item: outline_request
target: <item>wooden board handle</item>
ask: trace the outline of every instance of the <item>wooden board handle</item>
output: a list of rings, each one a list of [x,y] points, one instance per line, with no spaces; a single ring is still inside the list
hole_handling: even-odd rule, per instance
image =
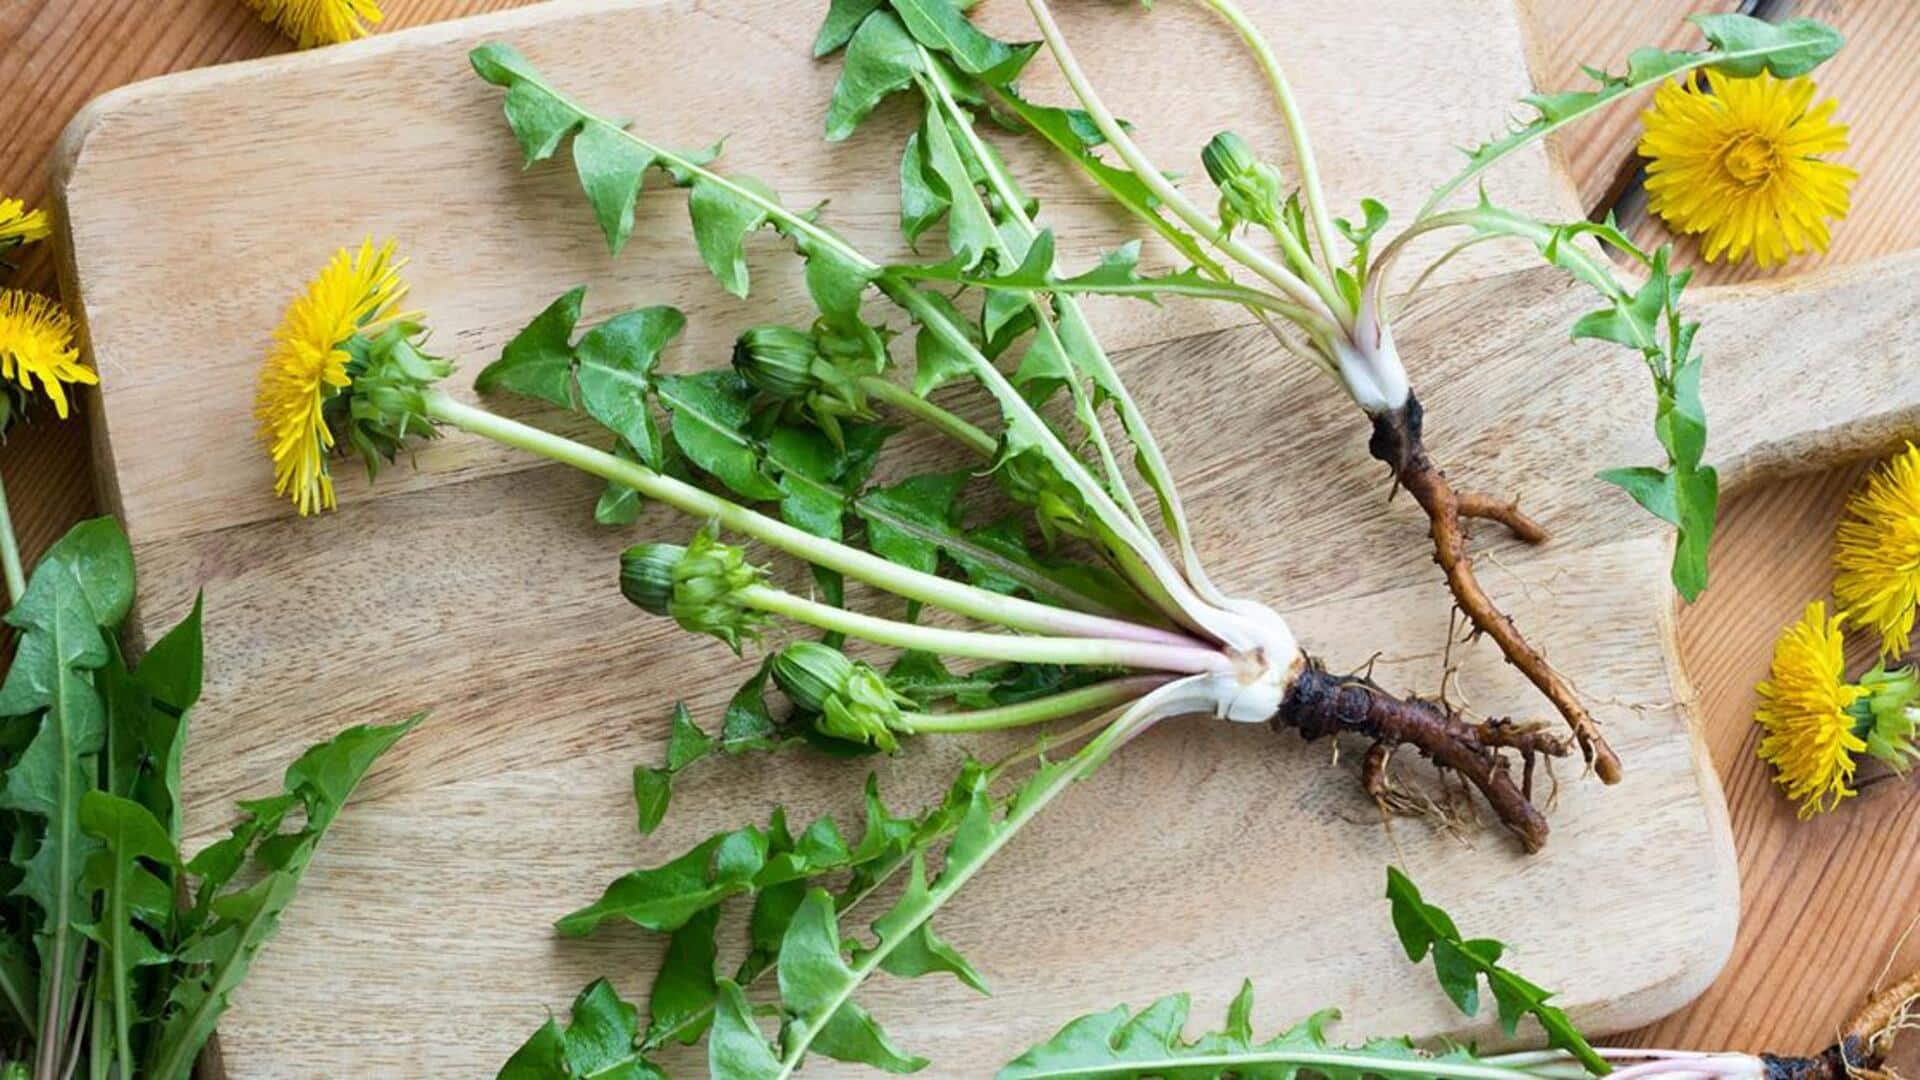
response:
[[[1693,299],[1690,313],[1704,322],[1700,345],[1707,355],[1703,388],[1711,432],[1708,455],[1721,469],[1723,490],[1732,490],[1756,478],[1808,471],[1897,447],[1905,440],[1920,437],[1920,250],[1836,270],[1793,279],[1703,289]]]

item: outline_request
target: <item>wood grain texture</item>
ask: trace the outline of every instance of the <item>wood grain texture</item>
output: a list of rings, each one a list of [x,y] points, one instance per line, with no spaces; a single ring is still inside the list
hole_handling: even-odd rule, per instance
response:
[[[1727,774],[1740,850],[1771,853],[1743,859],[1746,923],[1721,989],[1647,1036],[1653,1041],[1706,1047],[1731,1040],[1749,1047],[1812,1050],[1838,1022],[1872,965],[1889,947],[1920,885],[1911,862],[1913,807],[1886,806],[1896,788],[1883,784],[1871,801],[1817,827],[1797,826],[1751,759],[1750,688],[1763,670],[1773,628],[1825,585],[1824,549],[1844,477],[1837,474],[1758,490],[1731,503],[1715,551],[1720,581],[1702,606],[1683,612],[1680,622],[1716,759]],[[278,51],[286,47],[230,0],[14,0],[0,7],[0,93],[17,121],[0,162],[0,189],[33,197],[44,191],[46,152],[81,100],[149,74]],[[29,549],[38,549],[92,504],[79,422],[17,432],[0,452],[0,460]],[[1536,47],[1576,26],[1580,38],[1557,51],[1575,59],[1622,56],[1646,35],[1625,30],[1647,6],[1637,1],[1533,0]],[[1874,176],[1883,155],[1899,160],[1901,102],[1910,80],[1863,80],[1846,97],[1843,110],[1854,123],[1856,163]],[[1839,235],[1843,244],[1858,231],[1887,251],[1912,246],[1919,221],[1891,199],[1861,204]],[[495,0],[386,0],[390,28],[512,4]],[[13,282],[52,289],[51,259],[42,251]],[[1572,85],[1572,70],[1536,67],[1542,87]],[[1845,898],[1847,914],[1838,920],[1808,897]],[[1904,3],[1848,4],[1857,10],[1904,11]],[[1897,192],[1913,192],[1898,166],[1888,173]],[[364,943],[377,952],[390,940],[370,931]],[[470,838],[475,852],[488,851],[490,836]],[[1842,62],[1864,43],[1840,13],[1854,39]],[[1896,49],[1903,27],[1895,25],[1885,48]],[[1863,128],[1863,117],[1887,120]]]

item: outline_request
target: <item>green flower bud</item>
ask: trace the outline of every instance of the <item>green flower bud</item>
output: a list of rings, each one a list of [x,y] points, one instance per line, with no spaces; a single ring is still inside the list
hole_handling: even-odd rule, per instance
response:
[[[772,397],[783,401],[800,399],[813,390],[817,381],[814,371],[819,355],[812,335],[789,327],[774,325],[752,327],[738,337],[733,354],[733,366],[754,387]]]
[[[1222,132],[1214,137],[1202,151],[1202,160],[1209,177],[1221,193],[1219,213],[1223,224],[1230,228],[1239,223],[1252,223],[1270,227],[1277,221],[1282,200],[1282,183],[1279,171],[1270,164],[1259,160],[1244,141],[1232,132]]]
[[[685,557],[687,548],[662,542],[631,546],[621,556],[620,584],[623,595],[635,605],[655,615],[667,616],[674,591],[674,578],[677,567]]]
[[[853,671],[853,662],[837,649],[816,641],[798,641],[784,648],[775,658],[771,671],[774,681],[795,705],[809,712],[823,712],[827,701],[846,681]]]
[[[771,674],[782,690],[800,709],[816,714],[815,725],[823,734],[893,752],[899,745],[894,729],[900,722],[902,708],[912,702],[891,689],[882,674],[863,662],[851,660],[838,650],[818,642],[804,641],[787,646],[775,659]]]
[[[630,601],[649,612],[670,616],[686,630],[717,636],[739,654],[742,640],[756,637],[771,617],[744,604],[738,592],[765,580],[766,571],[747,562],[745,549],[719,542],[710,527],[701,529],[684,548],[668,544],[650,544],[633,547],[622,554],[621,589]]]
[[[1883,661],[1862,677],[1858,685],[1868,692],[1849,709],[1856,721],[1855,733],[1867,743],[1867,752],[1897,770],[1904,770],[1920,758],[1920,748],[1914,741],[1920,722],[1920,708],[1915,707],[1920,698],[1920,674],[1913,666],[1888,671]]]

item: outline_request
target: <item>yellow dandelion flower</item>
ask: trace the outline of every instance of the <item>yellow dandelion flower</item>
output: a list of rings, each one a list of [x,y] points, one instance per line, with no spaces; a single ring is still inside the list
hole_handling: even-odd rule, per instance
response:
[[[17,199],[0,199],[0,251],[16,246],[44,239],[51,233],[48,218],[44,210],[27,211],[23,202]]]
[[[275,494],[291,498],[302,516],[336,506],[326,458],[335,441],[323,415],[324,404],[350,384],[347,366],[351,358],[344,346],[353,336],[394,318],[393,306],[407,291],[398,274],[404,263],[395,259],[395,244],[390,241],[377,249],[369,238],[355,255],[342,248],[288,308],[260,373],[255,410],[261,440],[269,452],[275,466]]]
[[[1882,656],[1905,655],[1910,649],[1911,634],[1920,600],[1920,450],[1909,443],[1905,451],[1879,467],[1848,500],[1845,518],[1837,529],[1835,595],[1840,612],[1849,624],[1868,628],[1881,635]]]
[[[1723,256],[1735,263],[1750,254],[1762,268],[1786,261],[1789,252],[1825,251],[1829,241],[1828,219],[1844,218],[1849,208],[1849,185],[1859,174],[1845,166],[1818,158],[1847,148],[1847,127],[1830,122],[1837,103],[1832,98],[1812,105],[1816,87],[1808,78],[1781,80],[1769,75],[1737,80],[1708,70],[1705,90],[1689,79],[1666,84],[1656,92],[1651,109],[1642,114],[1645,128],[1638,152],[1649,160],[1646,185],[1650,210],[1678,233],[1699,234],[1702,254],[1710,263]]]
[[[72,320],[57,303],[38,293],[9,289],[0,291],[0,377],[31,393],[36,379],[61,418],[68,417],[69,407],[66,384],[97,384],[97,374],[81,362],[74,342],[75,330]]]
[[[1824,602],[1809,603],[1800,621],[1785,630],[1775,645],[1770,678],[1757,686],[1762,699],[1754,717],[1765,732],[1758,749],[1759,757],[1775,766],[1777,779],[1789,798],[1801,803],[1798,814],[1802,820],[1836,807],[1841,800],[1856,794],[1848,785],[1856,769],[1852,754],[1866,750],[1866,742],[1856,734],[1856,719],[1848,710],[1868,690],[1845,682],[1840,617],[1827,618]]]
[[[382,21],[383,15],[376,0],[244,0],[263,20],[273,24],[302,50],[321,45],[343,43],[366,36],[372,27]]]

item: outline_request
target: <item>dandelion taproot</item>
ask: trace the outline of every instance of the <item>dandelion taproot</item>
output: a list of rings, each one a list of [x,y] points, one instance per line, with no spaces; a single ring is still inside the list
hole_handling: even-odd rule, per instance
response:
[[[1876,469],[1863,486],[1850,497],[1836,536],[1835,566],[1837,571],[1834,589],[1840,612],[1849,624],[1869,629],[1880,635],[1882,656],[1901,656],[1909,651],[1916,609],[1920,604],[1920,450],[1909,443],[1905,451]]]
[[[366,36],[384,17],[376,0],[244,0],[263,20],[272,24],[302,49],[323,45],[343,43]]]
[[[288,308],[260,373],[255,410],[261,442],[267,447],[275,468],[275,494],[291,499],[303,516],[336,505],[327,458],[335,443],[324,412],[327,402],[350,386],[348,342],[358,334],[368,334],[395,317],[394,308],[405,292],[393,241],[377,248],[369,238],[355,254],[342,248]]]
[[[38,293],[9,289],[0,291],[0,376],[26,393],[34,392],[36,382],[62,419],[70,414],[66,386],[97,384],[97,374],[82,362],[74,341],[75,329],[72,320],[56,302]]]
[[[1845,217],[1849,207],[1849,184],[1859,175],[1850,168],[1820,157],[1847,148],[1847,127],[1831,122],[1836,103],[1832,98],[1813,105],[1815,85],[1806,77],[1783,80],[1766,74],[1743,80],[1708,70],[1705,88],[1690,79],[1669,83],[1656,92],[1651,109],[1642,114],[1645,128],[1638,152],[1647,159],[1649,209],[1677,233],[1698,235],[1704,259],[1737,262],[1750,255],[1763,268],[1784,262],[1790,253],[1827,250],[1830,220]]]

